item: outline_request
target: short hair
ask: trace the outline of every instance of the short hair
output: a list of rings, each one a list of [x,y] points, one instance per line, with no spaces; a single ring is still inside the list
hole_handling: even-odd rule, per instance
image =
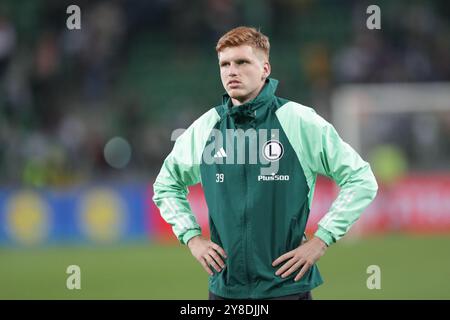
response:
[[[242,45],[248,45],[252,47],[257,49],[261,49],[269,60],[269,55],[270,47],[269,38],[258,30],[252,27],[240,26],[229,31],[220,38],[217,43],[216,48],[217,53],[228,47],[236,47]]]

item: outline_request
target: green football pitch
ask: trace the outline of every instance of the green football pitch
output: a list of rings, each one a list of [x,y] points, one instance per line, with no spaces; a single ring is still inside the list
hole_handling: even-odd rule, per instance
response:
[[[147,243],[116,246],[78,247],[68,246],[27,249],[21,248],[0,248],[0,299],[207,299],[207,275],[191,255],[187,248],[181,245],[158,245]],[[343,240],[329,248],[318,264],[325,283],[313,291],[313,299],[450,299],[450,236],[411,236],[391,235],[354,241]],[[69,276],[66,272],[68,265],[79,265],[81,272],[81,289],[68,290],[65,282]],[[381,289],[367,289],[367,279],[372,275],[367,273],[367,268],[372,265],[379,266],[381,273]]]

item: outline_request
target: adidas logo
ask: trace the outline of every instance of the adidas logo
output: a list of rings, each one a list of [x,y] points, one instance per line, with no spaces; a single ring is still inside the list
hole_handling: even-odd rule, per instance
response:
[[[223,158],[227,157],[227,156],[224,149],[223,148],[222,146],[217,153],[216,151],[215,155],[214,153],[214,158]]]

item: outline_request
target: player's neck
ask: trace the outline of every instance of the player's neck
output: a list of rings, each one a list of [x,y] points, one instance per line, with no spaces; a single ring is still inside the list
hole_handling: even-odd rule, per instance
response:
[[[244,98],[244,97],[241,99],[235,98],[231,98],[231,100],[233,107],[236,107],[246,103],[254,99],[259,95],[263,88],[265,84],[265,82],[263,82],[259,88],[255,90],[248,96]]]

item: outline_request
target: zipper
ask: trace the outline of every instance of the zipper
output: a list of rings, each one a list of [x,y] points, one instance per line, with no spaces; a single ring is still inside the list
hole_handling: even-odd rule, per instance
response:
[[[248,177],[246,165],[246,161],[244,161],[243,168],[244,174],[245,180],[244,178],[245,184],[245,194],[244,211],[243,215],[244,233],[244,266],[246,278],[248,285],[248,295],[249,299],[252,291],[251,287],[252,285],[250,280],[249,267],[249,257],[248,253],[250,252],[249,247],[249,220],[247,216],[248,200],[248,188],[249,184],[248,181]],[[244,153],[247,160],[247,139],[244,144],[245,148],[245,152]]]

